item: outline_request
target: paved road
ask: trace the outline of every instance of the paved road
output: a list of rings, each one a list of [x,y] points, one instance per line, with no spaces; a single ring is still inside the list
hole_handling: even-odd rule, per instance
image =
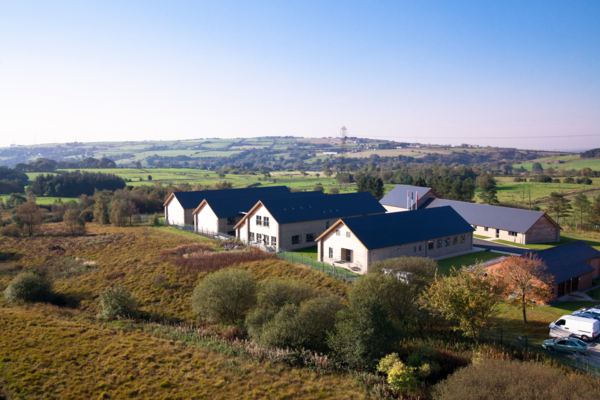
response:
[[[496,251],[509,252],[515,254],[523,254],[530,250],[528,249],[509,246],[499,243],[493,242],[475,238],[473,238],[473,246],[489,249],[492,251]]]

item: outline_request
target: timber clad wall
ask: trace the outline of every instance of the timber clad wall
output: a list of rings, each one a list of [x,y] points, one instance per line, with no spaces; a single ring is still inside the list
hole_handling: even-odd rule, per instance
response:
[[[600,276],[600,260],[597,258],[592,259],[587,261],[585,261],[588,265],[592,266],[595,270],[593,274],[593,276],[594,278]]]

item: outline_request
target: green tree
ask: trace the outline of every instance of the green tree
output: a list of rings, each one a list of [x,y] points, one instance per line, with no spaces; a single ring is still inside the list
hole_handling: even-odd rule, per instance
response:
[[[139,169],[143,168],[142,167],[142,165],[140,161],[136,161],[135,163],[135,167]]]
[[[600,225],[600,195],[596,196],[598,197],[595,197],[589,211],[589,221],[593,224]]]
[[[574,198],[573,207],[575,214],[579,217],[581,230],[583,230],[583,222],[585,217],[590,211],[592,204],[589,199],[585,194],[581,193]]]
[[[451,188],[450,197],[451,200],[463,201],[462,200],[464,196],[463,182],[459,179],[458,178],[453,181]]]
[[[543,169],[542,165],[538,162],[534,162],[532,165],[532,172],[537,173],[542,173],[544,169]]]
[[[351,368],[361,371],[370,371],[375,369],[380,358],[389,353],[398,337],[392,323],[389,318],[385,305],[373,298],[350,301],[348,306],[339,312],[334,332],[329,335],[328,344],[337,358]]]
[[[368,191],[368,186],[367,184],[368,180],[366,176],[362,176],[357,182],[357,192],[364,192]]]
[[[463,268],[459,270],[452,268],[449,276],[437,275],[434,282],[424,294],[425,302],[425,308],[438,312],[449,321],[458,321],[458,326],[454,329],[462,331],[464,335],[473,339],[478,343],[482,332],[488,329],[492,323],[492,318],[497,309],[502,288],[492,276],[486,276],[482,267],[477,267],[471,272]]]
[[[472,202],[475,195],[475,184],[472,178],[468,177],[462,183],[462,190],[463,196],[461,200],[461,201],[468,202]]]
[[[499,203],[497,196],[496,184],[494,180],[490,182],[483,183],[480,187],[481,191],[479,195],[480,198],[484,204],[494,205]]]
[[[94,219],[101,224],[106,225],[110,223],[109,212],[108,205],[103,195],[97,196],[94,208]]]
[[[86,223],[78,210],[70,209],[65,212],[63,219],[64,224],[68,231],[71,236],[81,235],[85,233],[85,227]]]
[[[556,216],[556,222],[559,223],[561,217],[567,217],[570,213],[571,208],[570,200],[567,199],[564,194],[556,192],[551,192],[548,207],[548,211]]]
[[[367,187],[369,192],[379,201],[382,197],[383,199],[384,191],[384,185],[382,180],[378,177],[371,177],[367,182]]]
[[[128,215],[127,204],[125,200],[122,200],[115,197],[111,202],[110,221],[113,225],[119,227],[123,227],[127,225]]]
[[[329,167],[330,166],[325,165],[322,170],[326,177],[329,178],[330,178],[333,173],[332,172]]]

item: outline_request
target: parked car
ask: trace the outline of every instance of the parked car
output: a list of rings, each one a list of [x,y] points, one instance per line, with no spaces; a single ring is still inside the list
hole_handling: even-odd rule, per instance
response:
[[[567,352],[577,354],[583,354],[587,353],[588,347],[586,343],[581,340],[574,338],[564,337],[562,338],[548,339],[542,343],[542,347],[547,350],[552,351],[556,351]]]
[[[557,337],[572,336],[576,336],[585,341],[592,339],[596,339],[600,334],[600,321],[594,319],[571,315],[565,315],[549,325],[550,331],[550,336]]]
[[[575,311],[572,315],[580,317],[588,318],[593,319],[600,321],[600,314],[592,313],[585,311]]]
[[[594,307],[590,307],[589,308],[585,308],[581,311],[585,312],[592,313],[599,315],[600,315],[600,308]]]

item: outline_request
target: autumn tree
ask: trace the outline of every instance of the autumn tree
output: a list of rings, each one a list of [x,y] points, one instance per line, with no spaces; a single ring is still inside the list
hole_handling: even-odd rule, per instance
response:
[[[581,228],[583,231],[583,224],[584,216],[587,215],[590,210],[591,206],[591,202],[585,194],[581,193],[574,198],[573,205],[574,211],[576,215],[579,219]]]
[[[97,197],[94,208],[94,219],[101,224],[105,225],[110,223],[109,212],[108,204],[103,196],[95,196]]]
[[[533,255],[521,256],[514,256],[507,257],[498,268],[494,270],[494,274],[503,284],[504,292],[509,298],[511,305],[522,309],[523,322],[527,323],[526,311],[527,307],[532,307],[541,302],[545,302],[549,300],[551,296],[551,285],[553,280],[552,276],[546,273],[546,267],[544,263]]]
[[[494,277],[485,275],[483,267],[479,266],[471,270],[452,268],[449,276],[436,275],[434,283],[430,286],[424,294],[425,303],[424,307],[433,311],[439,312],[445,319],[458,322],[458,326],[454,329],[462,331],[465,336],[473,338],[478,344],[481,334],[491,326],[493,316],[501,299],[502,287],[498,285],[498,281]]]
[[[37,226],[42,225],[42,210],[36,205],[35,201],[30,200],[25,203],[19,206],[17,210],[17,214],[20,224],[25,228],[27,232],[30,237],[32,236]]]
[[[84,234],[86,229],[85,227],[86,223],[78,210],[70,209],[65,212],[63,219],[64,224],[69,234],[73,236],[80,235]]]

